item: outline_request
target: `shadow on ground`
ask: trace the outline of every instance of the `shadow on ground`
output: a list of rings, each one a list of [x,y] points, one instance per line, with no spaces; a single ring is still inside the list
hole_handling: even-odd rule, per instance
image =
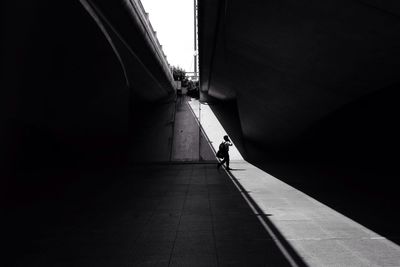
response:
[[[238,148],[246,160],[281,180],[375,232],[387,238],[400,245],[400,215],[397,211],[400,203],[399,191],[400,185],[400,177],[397,170],[399,141],[399,131],[394,122],[398,120],[397,87],[386,89],[382,94],[372,94],[334,114],[323,123],[300,138],[289,150],[268,148],[245,139],[241,131],[239,115],[235,101],[210,103],[212,109],[235,143],[239,143]]]
[[[267,233],[225,172],[218,172],[213,164],[165,164],[153,165],[149,164],[130,168],[86,170],[49,170],[33,173],[24,173],[26,186],[17,186],[21,191],[16,194],[7,211],[8,233],[8,254],[11,263],[6,266],[184,266],[291,266]]]

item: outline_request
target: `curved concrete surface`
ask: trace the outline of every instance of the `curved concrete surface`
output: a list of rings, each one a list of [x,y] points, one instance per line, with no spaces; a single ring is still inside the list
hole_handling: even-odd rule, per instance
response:
[[[202,100],[207,101],[245,159],[285,182],[398,244],[400,217],[396,211],[399,205],[398,196],[399,181],[398,168],[400,143],[397,122],[400,116],[398,101],[400,80],[400,30],[399,3],[392,1],[310,1],[306,3],[293,1],[224,1],[199,0],[199,47]]]
[[[398,110],[395,99],[399,98],[400,44],[400,34],[399,5],[393,2],[378,3],[374,1],[313,1],[305,3],[290,1],[253,1],[246,3],[237,0],[227,1],[199,0],[199,35],[201,86],[204,99],[236,102],[241,134],[246,142],[262,146],[264,151],[274,150],[287,155],[287,151],[296,152],[302,156],[317,154],[321,157],[333,158],[345,150],[350,160],[368,154],[363,160],[383,154],[382,146],[394,151],[399,147],[398,132],[392,121],[398,120]],[[249,144],[245,154],[252,154]],[[306,142],[306,147],[296,147]]]

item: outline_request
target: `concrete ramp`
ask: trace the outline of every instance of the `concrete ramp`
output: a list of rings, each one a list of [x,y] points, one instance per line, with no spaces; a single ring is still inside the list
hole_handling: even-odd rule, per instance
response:
[[[204,134],[198,122],[192,109],[189,105],[191,98],[186,96],[183,96],[177,99],[174,132],[171,161],[212,161],[216,162],[216,159],[208,140]]]

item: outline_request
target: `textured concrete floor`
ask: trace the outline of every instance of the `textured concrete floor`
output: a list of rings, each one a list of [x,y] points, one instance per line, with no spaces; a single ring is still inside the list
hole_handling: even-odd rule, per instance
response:
[[[216,161],[215,156],[211,149],[210,145],[204,135],[201,131],[196,119],[188,103],[191,102],[191,98],[187,96],[182,96],[177,99],[175,117],[171,161],[178,161]]]
[[[351,219],[276,178],[266,173],[260,169],[244,161],[235,161],[231,163],[233,179],[245,190],[247,195],[258,208],[259,214],[269,214],[268,220],[281,234],[283,238],[296,252],[303,260],[307,266],[400,266],[400,246],[393,241],[369,229],[365,226]],[[346,200],[346,196],[341,196],[338,192],[330,197],[340,200]],[[384,218],[380,218],[384,222]]]
[[[275,229],[274,235],[281,235],[277,243],[287,244],[283,251],[293,249],[307,266],[400,266],[400,247],[398,243],[399,237],[394,233],[382,235],[368,228],[368,225],[363,225],[363,221],[356,221],[304,193],[300,190],[285,183],[279,177],[274,177],[244,160],[236,150],[232,148],[231,176],[232,180],[238,187],[260,218],[266,229]],[[218,148],[218,142],[225,133],[209,106],[203,104],[199,107],[199,101],[191,101],[190,104],[196,116],[200,121],[205,133],[216,151]],[[313,183],[325,197],[337,202],[344,202],[349,207],[354,204],[348,196],[342,195],[341,191],[328,190],[312,180],[308,183]],[[392,223],[383,216],[378,219],[383,228],[390,229]],[[358,208],[364,213],[369,213],[370,207],[365,205]],[[298,177],[304,174],[291,170]],[[300,184],[305,185],[307,179],[302,179]],[[296,267],[296,258],[291,264]],[[201,110],[200,117],[197,111]],[[323,175],[321,179],[327,179]]]
[[[31,175],[33,194],[41,185],[34,182],[37,176],[48,176],[47,180],[55,181],[54,186],[49,186],[49,194],[41,197],[34,203],[25,203],[9,212],[6,217],[11,223],[7,230],[10,263],[4,266],[279,266],[400,266],[400,246],[354,221],[241,159],[232,161],[231,166],[233,170],[229,174],[208,161],[198,161],[198,155],[211,155],[211,147],[203,144],[204,154],[197,148],[193,154],[192,147],[201,143],[190,138],[190,133],[200,133],[195,118],[197,109],[190,111],[185,100],[181,102],[176,118],[174,148],[174,162],[156,163],[114,169],[79,170],[60,173],[51,169]],[[211,129],[214,135],[210,134],[204,140],[210,140],[215,148],[222,133],[215,134],[217,128],[208,117],[213,115],[203,107],[203,127],[206,133]],[[56,182],[60,175],[63,181],[72,180],[68,190],[57,191]],[[331,198],[346,199],[333,191]]]
[[[174,164],[170,165],[150,165],[134,167],[123,172],[112,172],[99,174],[97,178],[102,180],[102,185],[82,187],[79,193],[72,189],[69,195],[52,202],[47,201],[48,205],[30,206],[29,212],[22,210],[14,214],[15,222],[19,222],[15,227],[14,245],[18,252],[14,257],[12,266],[289,266],[285,258],[262,226],[237,189],[225,173],[217,171],[214,164]],[[97,175],[89,172],[94,182]],[[91,190],[92,197],[88,198],[87,190]]]

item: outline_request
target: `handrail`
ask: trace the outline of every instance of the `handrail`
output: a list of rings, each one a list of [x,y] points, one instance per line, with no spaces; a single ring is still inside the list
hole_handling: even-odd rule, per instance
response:
[[[164,52],[160,43],[156,35],[156,32],[153,27],[149,19],[148,13],[145,10],[140,0],[129,0],[129,2],[132,6],[132,7],[140,12],[140,14],[139,18],[145,28],[149,38],[151,39],[152,43],[152,45],[154,45],[155,50],[160,58],[167,67],[170,74],[172,76],[171,66],[168,62],[167,57]]]

